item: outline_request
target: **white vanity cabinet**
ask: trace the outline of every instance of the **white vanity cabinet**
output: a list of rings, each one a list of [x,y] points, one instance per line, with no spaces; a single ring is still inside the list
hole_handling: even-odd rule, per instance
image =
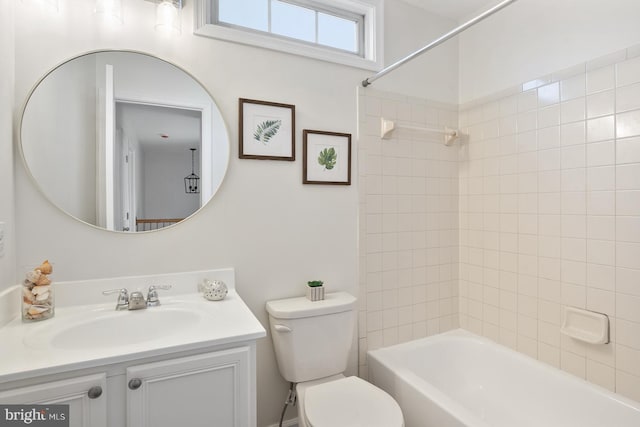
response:
[[[159,357],[142,358],[112,365],[92,367],[86,376],[72,371],[42,378],[34,377],[27,380],[0,385],[0,404],[69,404],[70,427],[241,427],[256,427],[255,341],[247,341],[217,348],[209,348]]]
[[[220,269],[162,275],[113,278],[90,282],[57,282],[56,300],[67,301],[67,307],[59,303],[54,317],[43,322],[23,323],[19,317],[0,328],[0,404],[70,404],[70,427],[256,427],[256,342],[267,334],[265,329],[235,291],[233,269]],[[171,291],[161,297],[161,305],[138,310],[114,310],[114,300],[97,302],[93,298],[103,298],[102,291],[106,289],[141,289],[150,283],[172,283]],[[200,283],[211,278],[227,282],[228,294],[222,301],[209,301],[193,289]],[[18,285],[15,300],[22,290]]]
[[[213,426],[236,427],[255,426],[255,383],[252,375],[250,346],[244,346],[235,348],[164,361],[132,366],[126,369],[127,391],[127,427],[170,427],[181,426],[198,427]]]
[[[11,389],[0,393],[0,404],[69,404],[69,427],[107,427],[107,398],[106,393],[107,381],[106,374],[98,374],[82,376]]]

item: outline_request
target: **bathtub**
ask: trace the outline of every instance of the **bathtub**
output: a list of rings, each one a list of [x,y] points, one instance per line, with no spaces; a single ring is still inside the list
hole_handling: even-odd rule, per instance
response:
[[[640,403],[627,399],[481,337],[460,329],[430,337],[368,352],[369,380],[392,395],[402,408],[406,427],[640,427]]]

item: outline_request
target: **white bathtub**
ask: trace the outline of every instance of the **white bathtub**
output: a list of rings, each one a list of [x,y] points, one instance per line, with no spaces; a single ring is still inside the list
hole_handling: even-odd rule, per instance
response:
[[[368,352],[369,380],[395,397],[401,407],[405,418],[405,427],[640,427],[640,403],[627,399],[481,337],[463,330],[455,330],[449,332],[410,342]]]

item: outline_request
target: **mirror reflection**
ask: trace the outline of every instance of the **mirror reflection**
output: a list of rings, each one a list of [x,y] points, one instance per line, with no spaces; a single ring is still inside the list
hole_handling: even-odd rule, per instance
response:
[[[109,230],[129,232],[156,230],[176,223],[192,215],[212,197],[221,183],[227,168],[229,149],[228,135],[220,113],[211,97],[201,85],[184,71],[162,60],[140,53],[116,51],[92,53],[75,58],[59,66],[43,78],[30,95],[23,114],[21,130],[21,149],[27,169],[48,199],[65,212],[86,223]]]

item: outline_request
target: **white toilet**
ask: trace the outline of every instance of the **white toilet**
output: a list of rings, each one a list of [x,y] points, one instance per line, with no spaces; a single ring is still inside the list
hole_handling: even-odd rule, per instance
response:
[[[348,356],[351,348],[356,320],[355,306],[356,298],[346,292],[326,293],[325,300],[312,302],[304,297],[285,299],[267,302],[266,307],[269,314],[271,332],[280,373],[287,381],[296,383],[299,427],[403,427],[403,417],[399,406],[389,394],[373,385],[355,376],[345,377],[342,373],[347,367]]]

